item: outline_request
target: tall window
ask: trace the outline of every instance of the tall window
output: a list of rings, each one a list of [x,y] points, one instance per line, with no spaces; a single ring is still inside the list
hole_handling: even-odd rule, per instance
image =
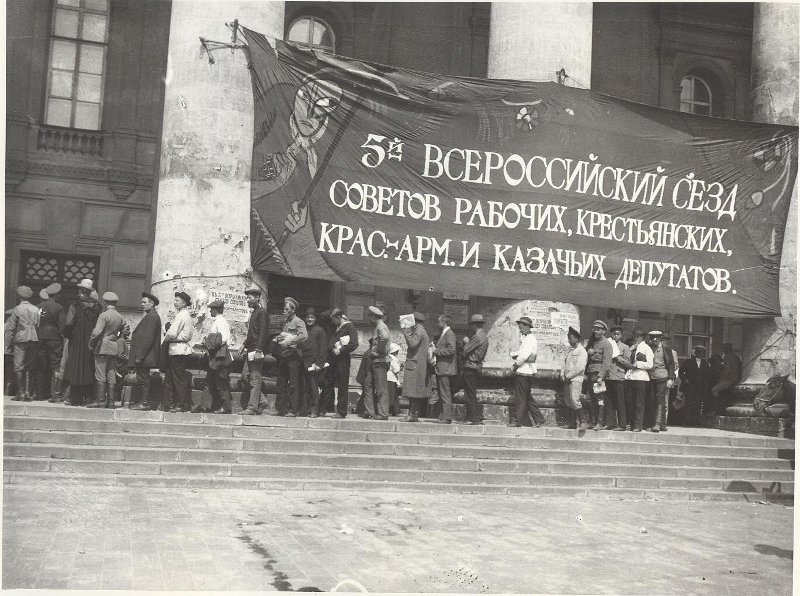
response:
[[[45,123],[50,125],[82,129],[99,130],[101,121],[105,58],[107,47],[108,23],[108,0],[56,0],[53,16]]]
[[[332,27],[322,20],[315,17],[306,16],[295,19],[288,29],[287,40],[294,42],[302,46],[331,53],[335,53],[335,39]]]
[[[684,358],[692,355],[694,346],[700,345],[706,348],[706,357],[712,355],[712,322],[711,317],[705,316],[683,315],[675,315],[672,326],[672,346],[678,353],[680,358]]]
[[[687,75],[681,81],[680,111],[689,113],[712,116],[712,93],[711,88],[706,81],[695,75]]]

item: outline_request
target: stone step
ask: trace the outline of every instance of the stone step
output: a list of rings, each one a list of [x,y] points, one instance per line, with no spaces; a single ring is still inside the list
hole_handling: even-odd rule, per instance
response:
[[[412,482],[302,480],[291,478],[273,478],[265,479],[215,476],[211,477],[143,475],[130,476],[93,474],[61,474],[49,472],[4,472],[5,484],[37,484],[52,486],[54,490],[69,484],[165,488],[221,488],[269,491],[304,490],[310,491],[329,490],[363,491],[374,490],[418,491],[460,494],[483,494],[537,496],[562,496],[566,497],[603,496],[613,498],[636,499],[726,501],[793,504],[793,493],[763,492],[726,492],[713,490],[645,489],[610,487],[587,487],[542,485],[512,486],[481,484],[477,485],[452,483],[424,484]]]
[[[121,450],[135,448],[158,450],[171,449],[213,451],[220,453],[219,458],[229,458],[237,451],[251,451],[260,453],[301,454],[396,456],[414,457],[418,460],[426,458],[468,458],[472,460],[557,461],[609,463],[690,467],[741,468],[776,470],[792,470],[792,461],[778,457],[778,450],[758,450],[754,456],[749,448],[724,447],[708,448],[701,452],[695,447],[684,445],[669,445],[683,450],[679,453],[669,453],[649,450],[639,451],[641,447],[659,447],[652,444],[537,438],[511,440],[503,449],[484,445],[457,446],[390,441],[391,437],[398,438],[398,434],[387,433],[384,441],[375,441],[376,435],[350,432],[336,440],[330,440],[324,431],[305,430],[299,438],[292,429],[266,429],[255,427],[260,432],[249,438],[203,437],[181,435],[155,434],[45,431],[41,430],[4,430],[5,445],[18,444],[66,446],[73,445],[111,447]],[[711,448],[717,453],[708,453]]]
[[[745,478],[786,482],[793,481],[794,471],[756,468],[716,468],[609,462],[604,463],[573,461],[505,461],[478,459],[467,457],[422,458],[385,455],[310,453],[285,453],[281,451],[222,451],[202,449],[166,449],[103,447],[96,446],[5,443],[3,456],[11,461],[15,458],[29,459],[36,458],[59,460],[92,460],[108,462],[194,463],[262,465],[267,461],[270,465],[361,468],[387,468],[400,470],[461,471],[499,473],[554,474],[567,475],[658,477],[731,479]]]
[[[4,457],[4,472],[50,472],[64,474],[137,475],[162,476],[202,476],[243,477],[251,479],[282,479],[419,483],[424,484],[486,484],[510,486],[541,485],[545,486],[610,487],[639,489],[718,490],[732,492],[766,492],[793,493],[793,482],[751,479],[646,477],[534,473],[490,472],[377,468],[352,468],[265,464],[242,464],[178,462],[150,462],[46,459],[42,458]]]
[[[529,428],[512,428],[495,425],[466,426],[461,424],[441,425],[426,423],[408,424],[392,419],[385,421],[374,421],[351,417],[345,419],[323,418],[290,418],[270,416],[248,416],[181,413],[175,414],[153,411],[142,412],[125,409],[92,409],[53,405],[7,403],[5,409],[6,428],[36,428],[37,423],[41,428],[60,430],[68,429],[41,425],[46,424],[58,425],[67,420],[78,420],[86,423],[84,430],[99,430],[112,428],[92,422],[121,422],[125,425],[155,423],[151,425],[153,432],[165,432],[164,423],[187,426],[203,425],[203,433],[215,433],[214,436],[233,436],[234,429],[255,427],[305,429],[338,430],[424,435],[494,438],[499,440],[511,437],[523,437],[582,438],[587,436],[608,441],[748,447],[781,449],[794,452],[794,442],[790,440],[733,433],[705,433],[686,428],[679,432],[653,433],[645,432],[639,433],[604,431],[575,431],[555,427]],[[25,418],[35,422],[20,423]]]

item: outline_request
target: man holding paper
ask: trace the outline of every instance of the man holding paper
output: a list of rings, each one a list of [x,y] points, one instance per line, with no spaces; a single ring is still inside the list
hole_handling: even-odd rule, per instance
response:
[[[282,398],[282,402],[278,407],[279,415],[284,415],[288,417],[295,417],[301,412],[300,405],[301,370],[302,360],[300,346],[308,339],[308,335],[305,323],[296,314],[299,304],[293,297],[285,297],[283,311],[285,322],[281,333],[274,339],[281,349],[278,360],[277,383],[278,396]]]
[[[330,317],[335,329],[328,342],[329,359],[331,368],[331,383],[323,387],[322,400],[322,412],[326,412],[334,397],[334,388],[336,392],[336,411],[335,418],[345,418],[347,414],[351,358],[351,354],[358,346],[358,335],[352,324],[340,308],[333,308]]]
[[[401,315],[400,320],[401,331],[407,344],[407,352],[404,367],[404,375],[402,389],[402,393],[409,401],[409,412],[407,416],[401,419],[401,422],[418,422],[422,400],[428,401],[431,396],[431,377],[428,373],[428,361],[429,337],[424,325],[425,317],[423,313],[416,312],[411,315]]]
[[[531,417],[537,428],[546,421],[531,395],[531,388],[533,379],[537,372],[536,361],[538,348],[536,339],[532,332],[532,320],[526,316],[522,316],[517,322],[521,341],[519,350],[510,354],[513,360],[512,371],[515,376],[515,390],[516,422],[509,422],[509,426],[531,426]]]
[[[309,339],[302,343],[302,357],[305,370],[304,375],[305,385],[304,389],[305,399],[301,409],[304,414],[307,409],[311,418],[319,417],[319,379],[326,362],[327,352],[327,339],[324,329],[317,324],[316,314],[314,307],[308,307],[305,313],[305,322]]]

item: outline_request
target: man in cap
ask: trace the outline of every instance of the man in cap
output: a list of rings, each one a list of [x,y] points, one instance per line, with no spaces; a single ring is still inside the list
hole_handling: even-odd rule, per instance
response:
[[[208,356],[208,370],[206,378],[206,384],[208,392],[208,398],[195,406],[192,411],[212,411],[216,414],[230,414],[232,410],[232,399],[230,389],[230,377],[229,372],[232,359],[230,352],[231,333],[229,324],[223,315],[225,306],[223,300],[215,300],[208,305],[212,321],[204,342]]]
[[[54,283],[43,290],[44,294],[44,301],[39,304],[40,314],[40,324],[38,330],[38,358],[40,365],[38,377],[38,394],[40,399],[47,399],[52,403],[59,403],[62,399],[57,374],[60,368],[63,355],[64,339],[62,335],[66,320],[66,313],[63,307],[55,299],[62,289],[60,284]]]
[[[613,358],[619,356],[619,351],[615,343],[605,337],[608,327],[603,320],[595,320],[592,327],[592,333],[586,345],[588,360],[586,371],[588,389],[590,416],[590,424],[596,430],[606,430],[610,428],[605,419],[605,401],[607,390],[599,392],[595,389],[604,385],[611,369]]]
[[[180,291],[175,293],[173,304],[176,310],[175,317],[169,326],[164,337],[164,343],[168,343],[168,360],[165,378],[163,398],[161,409],[175,413],[188,411],[191,403],[191,388],[192,376],[188,369],[193,351],[190,341],[193,333],[193,327],[190,313],[188,308],[191,304],[191,298],[186,292]]]
[[[531,417],[536,427],[544,423],[545,419],[531,395],[531,388],[533,379],[537,372],[536,361],[538,348],[536,339],[532,332],[532,320],[525,315],[516,320],[520,334],[520,348],[510,354],[513,360],[512,371],[515,376],[515,399],[516,421],[509,422],[509,426],[531,426]]]
[[[414,325],[410,327],[400,327],[407,344],[407,348],[402,389],[403,396],[409,400],[409,411],[407,416],[401,419],[401,422],[415,422],[419,421],[419,415],[423,400],[428,401],[431,397],[431,377],[428,373],[428,354],[430,340],[424,325],[425,315],[419,312],[414,312]]]
[[[457,352],[455,335],[451,328],[451,319],[449,315],[443,314],[438,317],[437,324],[440,330],[440,334],[433,351],[436,361],[435,366],[436,384],[437,390],[428,403],[432,406],[441,400],[442,404],[442,413],[438,422],[444,424],[451,424],[453,415],[452,392],[451,383],[453,378],[457,373],[456,352]]]
[[[681,393],[684,399],[678,401],[682,401],[682,407],[676,412],[679,423],[685,426],[700,426],[701,414],[704,401],[707,397],[709,389],[710,366],[706,358],[706,348],[702,345],[694,345],[692,357],[686,359],[679,367],[679,376],[681,380]]]
[[[630,359],[630,347],[622,341],[623,328],[617,325],[610,328],[611,340],[617,347],[619,354],[612,359],[612,365],[606,381],[607,388],[606,407],[606,424],[616,431],[624,431],[628,424],[628,416],[633,414],[627,410],[626,391],[626,373],[631,368]]]
[[[570,348],[565,357],[563,366],[558,372],[559,378],[564,384],[564,400],[568,410],[570,419],[568,424],[569,428],[578,428],[583,431],[589,428],[581,397],[585,371],[588,358],[586,350],[581,342],[581,334],[575,329],[569,326],[567,336]]]
[[[663,333],[659,330],[654,330],[649,333],[651,347],[653,354],[653,367],[650,371],[651,385],[651,390],[649,394],[651,413],[647,413],[648,408],[646,408],[646,415],[647,421],[654,420],[650,432],[657,432],[666,431],[666,414],[669,391],[674,384],[675,364],[671,349],[665,348],[662,344]]]
[[[308,337],[301,345],[302,356],[304,368],[304,397],[301,408],[303,414],[307,412],[312,419],[319,416],[319,403],[320,399],[319,386],[320,377],[327,360],[327,339],[324,329],[317,324],[316,313],[314,307],[308,307],[305,313],[305,321]]]
[[[33,296],[33,292],[29,286],[19,286],[16,291],[20,303],[12,309],[12,313],[5,323],[4,336],[5,352],[13,352],[13,363],[17,384],[17,394],[11,399],[17,401],[32,401],[33,370],[37,352],[38,336],[37,329],[40,323],[40,309],[32,304],[30,300]]]
[[[302,383],[302,356],[300,347],[308,338],[308,333],[304,321],[296,315],[299,305],[293,297],[285,297],[284,302],[283,314],[285,318],[283,329],[276,339],[279,349],[277,380],[277,394],[281,401],[277,406],[279,415],[294,417],[301,413],[300,394]]]
[[[149,401],[151,381],[150,370],[160,366],[161,320],[159,315],[155,308],[159,303],[158,298],[149,292],[141,292],[141,305],[144,315],[132,333],[127,365],[134,370],[136,376],[129,407],[134,410],[150,410],[151,406]]]
[[[258,286],[250,286],[245,292],[248,306],[251,310],[246,338],[240,351],[245,359],[243,376],[246,380],[245,393],[248,399],[246,409],[240,412],[244,415],[259,415],[265,402],[262,392],[262,388],[264,357],[269,343],[268,330],[269,326],[267,312],[260,302],[262,292]]]
[[[89,339],[89,347],[94,351],[95,367],[96,395],[95,401],[85,406],[92,408],[114,407],[117,362],[120,352],[119,340],[125,324],[123,318],[117,311],[118,296],[113,292],[109,291],[104,293],[102,298],[107,308],[99,316]],[[106,399],[106,390],[109,394]]]
[[[377,306],[369,306],[369,318],[375,326],[371,346],[369,350],[365,352],[366,362],[363,397],[365,411],[360,417],[367,418],[373,418],[377,420],[388,420],[389,408],[389,399],[387,375],[389,364],[389,350],[390,337],[388,327],[383,320],[384,314]]]
[[[358,333],[341,309],[335,307],[330,314],[331,321],[335,328],[328,341],[328,351],[331,371],[328,384],[323,388],[321,412],[325,412],[334,401],[334,388],[336,392],[336,411],[335,418],[345,418],[347,414],[348,403],[351,357],[352,352],[358,348]]]
[[[467,404],[467,425],[478,425],[482,423],[481,413],[477,398],[477,383],[482,370],[482,364],[488,351],[489,343],[488,337],[484,329],[484,317],[480,314],[473,314],[469,321],[469,326],[471,337],[465,339],[463,350],[464,363],[462,370],[462,376],[464,383],[464,391]]]
[[[728,342],[722,344],[723,364],[721,372],[717,381],[711,389],[711,402],[707,415],[719,415],[727,406],[727,395],[730,389],[736,385],[741,381],[742,371],[742,362],[740,357],[734,352],[732,343]]]
[[[644,426],[646,397],[649,391],[650,373],[653,367],[653,351],[644,339],[644,331],[638,328],[634,330],[630,356],[631,368],[626,374],[626,394],[631,396],[626,408],[632,412],[633,432],[641,432]]]

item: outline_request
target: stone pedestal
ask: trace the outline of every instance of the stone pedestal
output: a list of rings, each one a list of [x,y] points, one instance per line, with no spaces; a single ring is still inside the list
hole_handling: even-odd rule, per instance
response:
[[[175,316],[172,304],[175,291],[182,290],[191,295],[197,342],[210,323],[206,304],[214,299],[212,292],[224,292],[230,307],[224,313],[231,324],[234,345],[240,345],[246,333],[247,309],[242,303],[246,286],[254,282],[266,290],[264,280],[250,278],[250,181],[253,123],[252,90],[246,57],[241,50],[220,49],[214,52],[214,65],[200,54],[200,37],[229,43],[232,33],[224,24],[234,20],[274,37],[282,38],[284,25],[284,3],[243,1],[201,2],[190,0],[173,0],[169,41],[158,187],[158,200],[152,266],[152,291],[161,301],[159,312],[164,322]]]

